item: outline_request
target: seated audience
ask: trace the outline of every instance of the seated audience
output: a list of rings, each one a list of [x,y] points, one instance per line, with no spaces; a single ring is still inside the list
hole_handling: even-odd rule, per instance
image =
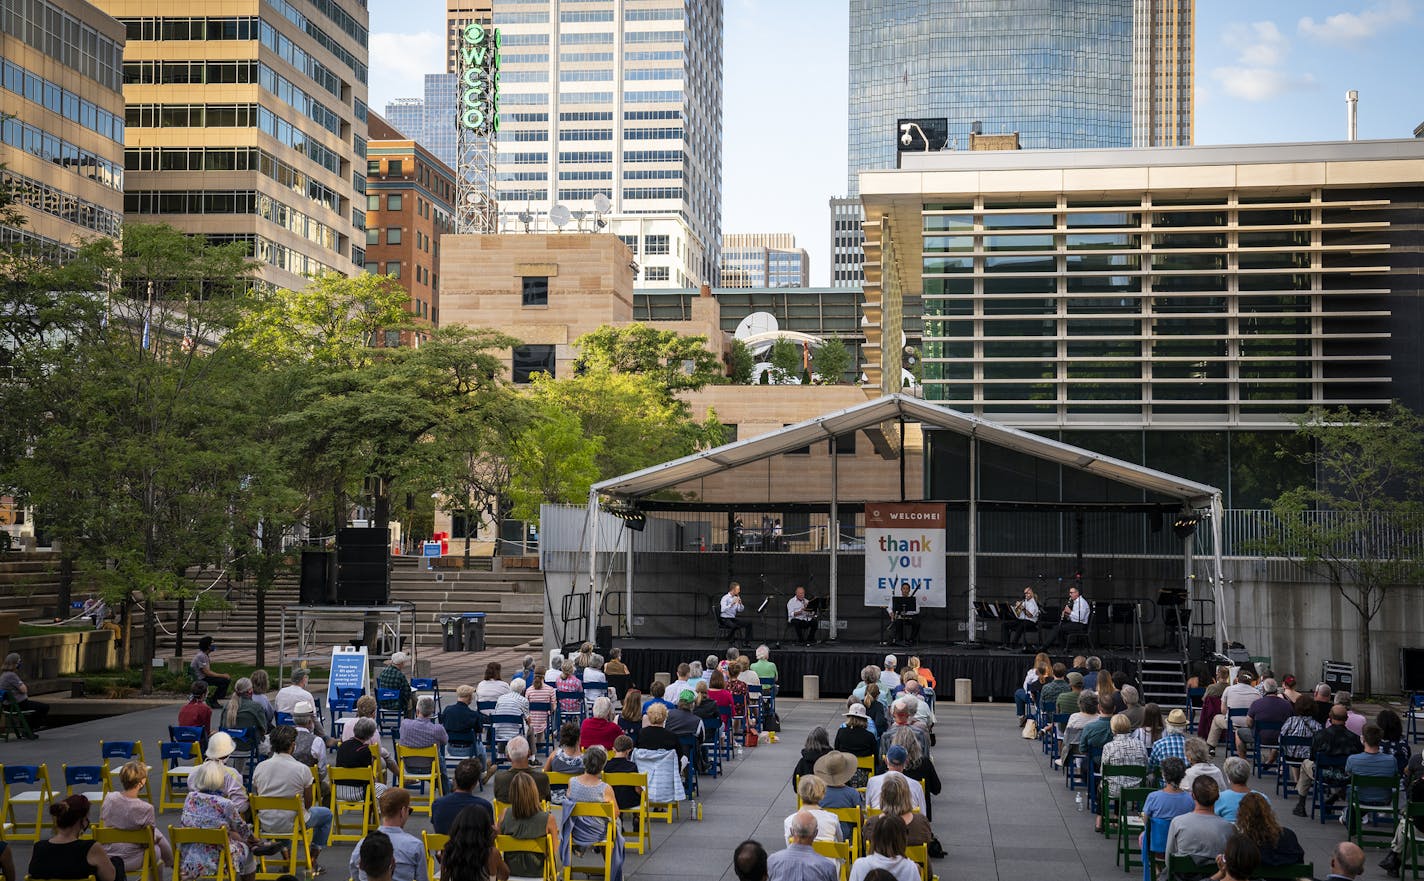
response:
[[[493,807],[489,801],[473,793],[483,778],[484,766],[480,758],[465,758],[456,766],[453,776],[454,791],[435,799],[431,812],[432,830],[438,834],[447,834],[455,819],[465,808],[473,806],[481,808],[493,816]],[[530,786],[537,788],[531,781]]]
[[[1151,751],[1156,742],[1162,737],[1165,731],[1165,722],[1159,705],[1154,702],[1142,706],[1141,720],[1134,728],[1133,734],[1149,753],[1149,768],[1151,765]]]
[[[530,712],[529,702],[525,696],[526,684],[523,679],[516,678],[509,683],[509,690],[497,699],[493,714],[501,716],[517,716],[523,721],[519,723],[511,722],[502,722],[494,723],[494,732],[497,743],[505,743],[514,737],[524,734]]]
[[[1131,721],[1125,713],[1120,713],[1113,716],[1110,721],[1110,730],[1113,736],[1102,748],[1100,766],[1105,767],[1109,765],[1141,767],[1145,776],[1148,760],[1148,755],[1140,740],[1132,735]],[[1139,778],[1133,777],[1114,776],[1107,778],[1109,800],[1118,798],[1123,786],[1140,786]],[[1097,822],[1097,829],[1102,827],[1101,813],[1109,807],[1100,803],[1099,808],[1100,816]]]
[[[1395,757],[1399,774],[1403,774],[1412,756],[1412,748],[1409,738],[1405,736],[1403,721],[1399,714],[1387,707],[1380,710],[1373,722],[1381,728],[1380,750]]]
[[[521,669],[511,677],[511,684],[514,679],[521,679],[525,684],[526,690],[533,685],[535,673],[535,659],[530,655],[525,655],[521,660]]]
[[[579,722],[569,721],[560,726],[557,741],[557,749],[546,758],[543,767],[543,771],[567,774],[577,774],[582,772],[584,765],[582,752],[579,747]],[[565,787],[562,783],[552,786],[552,801],[559,804],[563,803],[565,796]]]
[[[1330,865],[1331,873],[1327,876],[1326,881],[1354,881],[1364,873],[1365,857],[1362,849],[1351,841],[1344,841],[1336,845],[1333,852]]]
[[[461,812],[452,824],[448,839],[439,859],[441,877],[453,881],[468,879],[475,881],[507,881],[510,875],[508,867],[495,844],[495,831],[492,817],[480,808],[470,807]]]
[[[1121,697],[1123,708],[1121,712],[1128,717],[1133,729],[1141,727],[1143,723],[1145,708],[1140,701],[1140,693],[1135,686],[1128,684],[1123,686],[1118,693]],[[1160,709],[1158,715],[1160,721]]]
[[[290,684],[279,690],[274,697],[274,708],[276,712],[292,713],[295,706],[299,701],[314,702],[314,697],[308,688],[309,676],[309,669],[302,667],[298,667],[293,670],[290,679]]]
[[[813,774],[808,774],[801,777],[797,786],[797,793],[802,805],[798,810],[811,814],[817,820],[818,830],[815,839],[825,841],[842,841],[840,822],[835,815],[822,808],[821,802],[826,790],[825,783]],[[797,814],[792,814],[784,819],[784,836],[790,839],[792,822]]]
[[[1170,855],[1191,857],[1200,860],[1212,860],[1223,851],[1227,839],[1234,830],[1232,824],[1216,815],[1214,811],[1215,803],[1219,795],[1219,788],[1215,780],[1204,774],[1198,776],[1192,785],[1191,792],[1193,811],[1174,817],[1170,823],[1165,851]]]
[[[1184,749],[1188,765],[1182,785],[1184,789],[1191,791],[1196,777],[1203,776],[1211,778],[1217,785],[1218,793],[1227,788],[1227,782],[1224,774],[1211,760],[1210,748],[1204,740],[1198,737],[1191,737],[1186,740]]]
[[[447,752],[452,755],[483,756],[484,752],[482,733],[485,722],[484,716],[475,707],[475,688],[463,683],[456,690],[456,700],[444,708],[440,715],[440,721],[447,734]]]
[[[824,755],[816,763],[814,770],[815,776],[824,782],[825,790],[820,802],[823,809],[864,808],[864,800],[860,792],[849,784],[857,770],[855,757],[845,752],[833,751]],[[848,840],[852,834],[854,826],[849,823],[841,823],[842,839]]]
[[[1329,720],[1330,711],[1334,705],[1332,698],[1332,690],[1327,683],[1321,682],[1314,687],[1312,698],[1315,706],[1314,717],[1316,722],[1323,728]]]
[[[792,816],[788,837],[790,842],[786,848],[771,854],[767,860],[767,881],[839,881],[839,871],[835,862],[816,853],[812,846],[820,827],[815,817],[808,812],[802,811]]]
[[[1261,855],[1257,846],[1252,840],[1240,833],[1232,833],[1227,840],[1222,853],[1216,857],[1218,872],[1213,878],[1222,881],[1250,881],[1260,864]]]
[[[832,748],[829,739],[829,735],[824,727],[816,726],[808,734],[803,744],[800,757],[795,766],[792,775],[793,781],[800,777],[813,773],[816,762],[823,756],[830,752]]]
[[[275,715],[276,711],[271,700],[268,696],[270,688],[270,677],[264,668],[257,668],[251,673],[252,691],[252,700],[264,709],[269,730],[275,726]]]
[[[602,775],[607,759],[607,753],[602,747],[594,746],[584,752],[582,758],[582,773],[569,781],[565,797],[566,802],[605,803],[612,806],[615,820],[618,816],[617,802],[612,788],[602,781]],[[575,816],[573,820],[572,834],[574,846],[586,847],[602,843],[608,833],[608,821],[599,817]]]
[[[777,666],[770,659],[770,650],[767,645],[763,644],[758,646],[755,652],[756,661],[752,663],[750,668],[752,672],[756,673],[764,685],[769,681],[775,681],[779,679],[779,672]]]
[[[536,671],[528,688],[524,691],[524,696],[530,705],[529,714],[529,737],[533,743],[542,742],[548,735],[549,722],[557,695],[557,690],[547,683],[543,673]],[[536,704],[547,705],[548,709],[534,709]]]
[[[33,847],[26,877],[37,879],[83,879],[92,877],[100,881],[122,881],[126,877],[124,863],[117,856],[111,857],[102,846],[92,839],[81,838],[90,827],[89,819],[90,801],[81,794],[74,794],[49,806],[49,812],[53,818],[53,829],[50,838],[36,842]]]
[[[495,800],[508,803],[510,790],[513,779],[521,775],[529,777],[535,783],[541,800],[547,802],[551,800],[551,791],[547,775],[541,770],[531,768],[529,764],[531,748],[526,738],[516,736],[506,746],[505,751],[511,767],[497,772],[493,777],[493,792]]]
[[[1249,669],[1243,668],[1238,673],[1236,682],[1223,690],[1222,697],[1222,711],[1212,720],[1207,737],[1210,753],[1214,756],[1216,747],[1229,725],[1229,711],[1234,710],[1247,711],[1262,697],[1262,692],[1253,685],[1253,674]],[[1248,742],[1251,734],[1235,731],[1232,743],[1238,754],[1244,756],[1244,748],[1240,745],[1243,739]],[[1247,728],[1249,716],[1238,716],[1234,724],[1234,729]]]
[[[208,685],[206,681],[195,681],[191,686],[189,699],[178,712],[177,719],[177,725],[187,727],[197,727],[202,729],[202,737],[205,741],[212,734],[212,708],[208,706],[206,699]]]
[[[1262,696],[1253,703],[1248,711],[1246,729],[1237,728],[1238,736],[1241,740],[1239,754],[1245,758],[1247,746],[1259,736],[1262,749],[1262,758],[1268,764],[1275,763],[1275,748],[1279,742],[1280,731],[1276,729],[1261,731],[1258,736],[1257,729],[1260,723],[1282,726],[1295,713],[1292,704],[1280,695],[1277,680],[1267,677],[1261,683]]]
[[[315,803],[317,794],[311,767],[297,760],[292,753],[297,737],[296,728],[282,724],[271,735],[271,756],[258,764],[252,775],[252,793],[257,796],[279,798],[299,798],[304,808],[304,821],[311,834],[311,877],[317,876],[326,871],[317,863],[321,852],[326,848],[333,820],[332,810]],[[290,833],[294,826],[295,818],[293,812],[278,810],[259,811],[260,827],[275,833]]]
[[[636,741],[637,735],[643,724],[643,695],[636,687],[628,690],[624,698],[621,710],[616,720],[623,733],[631,737]]]
[[[1230,756],[1223,763],[1222,771],[1228,782],[1228,787],[1220,791],[1215,807],[1217,815],[1230,822],[1235,822],[1240,803],[1244,797],[1252,791],[1248,786],[1253,769],[1251,762],[1238,756]]]
[[[412,813],[410,793],[402,788],[391,788],[382,794],[377,805],[381,824],[370,835],[380,834],[389,839],[393,852],[394,867],[391,881],[429,881],[425,849],[421,837],[406,831],[405,827]],[[363,850],[362,843],[358,843],[351,853],[348,878],[358,881],[370,881],[360,867],[360,856]]]
[[[889,872],[896,881],[919,881],[921,875],[919,867],[905,856],[908,839],[907,827],[903,823],[889,822],[875,823],[872,834],[866,838],[866,854],[855,860],[851,867],[850,881],[864,881],[870,872],[879,869]]]
[[[648,696],[643,702],[641,708],[642,712],[646,714],[649,708],[655,704],[660,704],[668,709],[672,709],[676,704],[665,699],[667,686],[659,680],[655,680],[650,686]]]
[[[488,662],[482,681],[476,687],[476,703],[496,701],[510,690],[510,684],[502,680],[502,665],[497,662]]]
[[[677,706],[669,711],[665,727],[672,733],[680,737],[691,737],[695,739],[700,739],[703,731],[702,721],[693,711],[696,695],[695,690],[689,689],[683,691],[678,695]]]
[[[258,745],[268,734],[270,727],[265,709],[253,699],[253,689],[251,679],[245,677],[237,679],[233,687],[233,694],[229,699],[224,712],[222,727],[229,729],[246,729],[248,736],[236,739],[236,750],[244,752],[251,752],[258,749]]]
[[[435,721],[435,705],[433,697],[424,694],[416,701],[415,716],[401,720],[399,731],[399,745],[408,749],[420,749],[432,747],[443,747],[448,744],[449,736],[445,728]],[[409,757],[403,760],[409,773],[429,774],[433,763],[430,759],[421,757]],[[440,768],[442,784],[442,789],[447,789],[443,763]]]
[[[533,778],[528,775],[515,775],[509,783],[509,805],[499,822],[496,833],[527,841],[536,841],[547,837],[553,845],[552,852],[558,854],[559,822],[552,813],[542,809],[538,787]],[[544,878],[544,859],[542,855],[523,852],[511,852],[506,858],[511,876],[526,878]]]
[[[226,733],[219,731],[211,736],[203,753],[204,760],[189,773],[187,784],[191,791],[196,784],[195,779],[198,767],[212,766],[218,769],[223,775],[221,783],[222,794],[235,804],[239,813],[246,815],[249,806],[242,773],[225,763],[235,751],[235,743],[232,737]]]
[[[1280,737],[1303,737],[1312,739],[1322,728],[1315,718],[1316,703],[1310,695],[1300,695],[1293,704],[1294,715],[1286,719],[1280,732]],[[1297,761],[1311,758],[1311,745],[1285,747],[1285,757],[1290,760]],[[1294,783],[1297,770],[1296,766],[1288,766]]]
[[[560,714],[571,714],[581,717],[583,713],[583,692],[582,681],[576,676],[574,661],[565,658],[562,665],[561,676],[554,684],[555,689],[559,696],[558,702]]]
[[[1324,755],[1347,758],[1363,751],[1364,747],[1359,737],[1347,728],[1348,714],[1346,707],[1337,704],[1331,707],[1327,725],[1317,732],[1312,741],[1311,751],[1314,756]],[[1302,761],[1297,785],[1298,801],[1293,813],[1298,816],[1306,816],[1305,802],[1311,793],[1311,786],[1316,778],[1316,766],[1313,758],[1307,758]],[[1342,791],[1349,781],[1349,772],[1342,768],[1330,766],[1321,770],[1319,783],[1327,788],[1327,801],[1332,803],[1342,797]]]
[[[375,721],[368,718],[359,719],[348,729],[352,736],[339,744],[336,752],[335,767],[346,769],[370,769],[381,752]],[[363,791],[368,784],[344,783],[337,787],[337,793],[343,800],[360,800],[363,796]],[[382,782],[373,782],[373,797],[379,799],[388,787]]]
[[[228,836],[228,846],[236,873],[248,881],[256,875],[257,863],[249,842],[253,839],[252,830],[242,818],[242,811],[233,800],[223,794],[228,776],[221,766],[205,761],[189,776],[189,787],[179,823],[183,828],[226,829]],[[213,845],[190,845],[182,849],[178,873],[184,878],[217,876],[219,853]],[[272,850],[264,849],[264,856],[281,848],[278,843]],[[36,872],[32,863],[31,871]]]
[[[734,852],[733,867],[738,881],[768,881],[768,857],[767,853],[760,843],[753,840],[746,840],[741,843]]]
[[[917,740],[907,730],[902,729],[891,732],[887,737],[892,746],[898,746],[906,751],[904,774],[912,783],[912,790],[923,796],[924,802],[922,806],[928,818],[933,820],[933,801],[931,797],[941,793],[942,785],[933,762],[927,752],[920,752]]]
[[[359,871],[369,881],[393,881],[394,867],[394,853],[390,838],[378,831],[368,835],[359,843],[354,855],[357,859]],[[276,881],[284,881],[295,876],[283,876]]]
[[[636,764],[630,757],[635,746],[633,739],[625,735],[619,735],[614,741],[611,754],[604,768],[604,774],[640,773]],[[613,790],[620,812],[637,809],[641,802],[641,786],[615,785]],[[625,821],[635,818],[625,817]]]
[[[1363,729],[1366,722],[1365,717],[1353,709],[1353,701],[1352,694],[1347,691],[1338,691],[1334,697],[1335,705],[1344,707],[1347,713],[1346,728],[1358,736],[1363,736]]]
[[[914,810],[909,787],[903,779],[890,779],[883,786],[880,795],[881,809],[883,813],[868,820],[865,826],[864,835],[868,840],[873,834],[873,827],[881,822],[903,822],[907,831],[907,844],[911,846],[928,844],[934,837],[929,821],[923,814]]]
[[[154,807],[150,802],[139,796],[139,792],[148,781],[148,766],[136,760],[129,760],[119,770],[119,782],[121,789],[110,792],[101,803],[100,823],[106,828],[130,831],[144,829],[151,831],[158,856],[163,866],[172,867],[173,855],[170,843],[157,827]],[[138,872],[142,867],[144,850],[140,845],[128,843],[116,843],[107,846],[108,855],[122,862],[127,872]]]
[[[1251,840],[1258,848],[1261,858],[1261,865],[1268,867],[1299,864],[1305,861],[1304,852],[1293,830],[1279,824],[1267,797],[1257,792],[1251,792],[1242,798],[1237,809],[1235,823],[1237,830]]]
[[[1180,786],[1186,769],[1185,761],[1179,757],[1169,756],[1161,761],[1160,772],[1164,783],[1162,788],[1149,794],[1143,805],[1144,833],[1149,843],[1142,845],[1145,853],[1149,848],[1152,853],[1164,853],[1171,821],[1177,817],[1193,810],[1194,802],[1190,793],[1184,791]]]
[[[848,753],[859,758],[874,757],[879,753],[879,742],[876,736],[869,731],[869,718],[865,706],[857,703],[852,705],[844,715],[846,721],[843,727],[837,730],[834,746],[836,750]],[[851,782],[852,786],[863,787],[870,774],[866,769],[857,768],[855,776]]]
[[[735,708],[734,700],[731,691],[727,689],[726,677],[721,671],[714,668],[707,678],[708,695],[717,705],[721,709],[730,710],[734,712]]]
[[[599,746],[607,750],[612,749],[614,741],[623,734],[623,730],[613,718],[613,703],[608,697],[600,697],[595,700],[591,716],[583,722],[580,729],[579,744],[585,750],[592,746]]]
[[[1363,727],[1363,751],[1350,756],[1346,761],[1345,769],[1347,773],[1353,775],[1398,778],[1399,774],[1394,757],[1381,751],[1382,732],[1378,725],[1371,723]],[[1390,798],[1390,791],[1377,787],[1361,787],[1357,797],[1362,804],[1379,804],[1388,802]]]
[[[677,736],[666,729],[665,724],[668,717],[668,710],[662,703],[651,705],[645,712],[645,725],[639,733],[636,743],[638,749],[661,750],[667,749],[678,752],[680,756],[687,757]]]
[[[375,684],[376,689],[394,690],[398,692],[398,698],[393,701],[387,701],[381,705],[383,709],[398,711],[401,716],[408,715],[412,708],[413,692],[405,669],[409,666],[409,657],[404,651],[397,651],[391,655],[387,663],[378,673]],[[397,865],[399,870],[399,859]]]
[[[913,804],[923,812],[927,811],[925,796],[918,782],[911,782],[904,772],[909,756],[905,746],[896,744],[887,751],[885,759],[887,768],[885,772],[869,778],[866,785],[865,802],[867,807],[880,808],[879,795],[887,779],[898,778],[906,781],[909,788]]]
[[[615,647],[610,649],[608,659],[604,666],[603,670],[606,675],[626,676],[630,673],[629,669],[623,662],[621,656],[621,648]]]

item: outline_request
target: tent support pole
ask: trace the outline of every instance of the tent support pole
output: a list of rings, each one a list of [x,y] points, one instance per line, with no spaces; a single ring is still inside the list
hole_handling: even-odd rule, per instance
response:
[[[977,469],[977,435],[970,434],[968,449],[968,488],[967,571],[968,597],[967,624],[967,640],[972,643],[977,641],[977,618],[975,605],[977,597],[977,507],[979,488]]]
[[[586,641],[593,642],[596,637],[597,607],[598,597],[596,576],[599,528],[598,515],[598,497],[596,491],[591,490],[589,495],[588,512],[590,533],[589,542],[589,607],[587,613]]]
[[[624,632],[631,636],[633,623],[632,606],[634,587],[634,532],[625,522],[624,531],[627,544],[625,562],[625,628]]]
[[[838,604],[838,559],[839,537],[838,506],[838,464],[839,456],[835,455],[833,441],[831,460],[831,483],[829,525],[829,551],[830,628],[829,635],[831,640],[835,640],[837,636]]]
[[[1211,498],[1211,514],[1213,549],[1213,597],[1215,605],[1219,637],[1218,651],[1224,654],[1230,643],[1225,614],[1226,607],[1223,574],[1223,551],[1222,546],[1224,527],[1224,507],[1222,497],[1219,493]]]
[[[903,415],[899,420],[899,486],[900,500],[902,503],[906,501],[906,461],[905,438],[905,425]]]

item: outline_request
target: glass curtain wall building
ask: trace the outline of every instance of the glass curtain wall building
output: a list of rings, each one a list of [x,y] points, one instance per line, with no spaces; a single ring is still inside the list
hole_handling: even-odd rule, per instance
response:
[[[807,252],[796,247],[794,234],[786,233],[776,234],[728,234],[723,236],[722,245],[721,288],[764,288],[809,287],[809,262]]]
[[[723,20],[723,0],[597,0],[554,4],[524,0],[495,0],[493,17],[502,34],[501,116],[497,160],[501,230],[550,229],[548,213],[556,203],[567,207],[582,223],[594,215],[596,195],[602,194],[611,203],[610,217],[663,216],[682,220],[695,239],[684,274],[692,285],[716,278],[720,262]]]

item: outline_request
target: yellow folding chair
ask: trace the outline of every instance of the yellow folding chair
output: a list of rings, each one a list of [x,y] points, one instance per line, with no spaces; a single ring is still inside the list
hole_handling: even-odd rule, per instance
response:
[[[398,773],[397,787],[409,789],[411,784],[420,785],[419,801],[416,792],[411,793],[411,812],[432,815],[433,803],[441,795],[440,758],[438,746],[412,748],[397,744],[396,749],[396,758]],[[411,771],[406,764],[411,759],[428,759],[431,764],[425,772]]]
[[[194,742],[161,742],[160,747],[162,781],[161,782],[158,809],[159,813],[179,810],[183,808],[188,790],[187,779],[195,767],[202,762],[201,744]]]
[[[876,756],[858,756],[856,762],[858,772],[864,769],[866,779],[875,774],[875,768]],[[855,788],[864,796],[867,787],[863,783]]]
[[[344,768],[332,766],[327,769],[330,780],[329,806],[333,816],[332,828],[329,838],[331,842],[359,842],[371,830],[375,811],[374,787],[371,768]],[[353,813],[360,814],[360,832],[348,831],[348,824],[343,824],[343,818]],[[345,798],[342,794],[342,790],[360,789],[361,797],[356,799]],[[353,821],[350,825],[354,829]]]
[[[919,867],[922,881],[938,881],[938,877],[932,873],[928,852],[928,848],[926,844],[911,845],[906,848],[906,857],[916,863]]]
[[[55,799],[46,764],[32,765],[0,765],[0,778],[3,782],[3,813],[0,817],[0,836],[13,841],[38,842],[42,837],[49,806]],[[33,819],[22,819],[17,807],[33,808]],[[18,785],[26,789],[15,790]]]
[[[183,847],[206,846],[217,848],[218,865],[215,874],[200,877],[212,878],[216,881],[237,881],[236,868],[231,856],[229,835],[227,828],[205,829],[169,826],[169,838],[174,854],[175,873],[181,873]]]
[[[122,830],[105,827],[94,827],[93,832],[95,841],[101,845],[124,844],[138,845],[143,851],[143,862],[137,877],[143,881],[162,881],[161,863],[155,844],[154,835],[156,830],[149,828],[130,830]]]
[[[439,877],[439,856],[443,851],[449,839],[448,835],[422,831],[422,837],[427,865],[427,878],[434,879]]]
[[[498,823],[510,807],[510,803],[501,801],[494,799],[492,803],[494,814],[494,821]]]
[[[111,789],[119,790],[119,774],[123,765],[131,759],[147,765],[142,741],[108,741],[100,740],[100,756],[107,761],[110,767]],[[145,780],[139,791],[139,797],[152,802],[153,796],[148,780]]]
[[[620,809],[620,823],[622,814],[632,816],[635,822],[635,832],[630,836],[625,833],[625,849],[646,854],[650,848],[650,825],[648,821],[649,807],[647,797],[647,774],[635,772],[605,773],[602,778],[608,786],[635,786],[639,788],[639,803],[636,808]]]
[[[841,881],[848,881],[851,863],[854,857],[851,844],[847,842],[817,840],[812,843],[813,851],[822,856],[837,861]]]
[[[312,863],[311,851],[312,833],[305,821],[306,809],[301,796],[276,797],[251,795],[249,799],[252,815],[253,834],[258,839],[286,841],[288,854],[285,867],[282,871],[272,872],[267,871],[268,862],[273,861],[274,857],[259,857],[258,879],[274,879],[284,875],[295,875],[299,864],[311,869]],[[293,814],[292,828],[286,832],[279,832],[262,824],[261,815],[262,811],[276,811]]]
[[[594,847],[602,847],[603,877],[606,881],[612,881],[611,869],[613,852],[617,833],[616,827],[616,807],[608,802],[578,802],[573,805],[571,815],[575,817],[587,817],[602,818],[607,821],[605,836],[602,842],[592,845]],[[584,875],[592,876],[596,871],[596,865],[575,866],[571,857],[570,864],[563,866],[563,881],[571,881],[574,872]]]
[[[852,828],[852,833],[847,843],[850,844],[853,855],[858,856],[862,854],[862,840],[864,821],[861,807],[849,807],[847,808],[822,808],[837,817],[840,822],[851,824]]]
[[[496,847],[503,856],[513,853],[527,853],[541,856],[543,865],[542,881],[557,881],[558,869],[555,851],[550,837],[546,835],[538,839],[521,839],[506,835],[499,835],[496,839]]]

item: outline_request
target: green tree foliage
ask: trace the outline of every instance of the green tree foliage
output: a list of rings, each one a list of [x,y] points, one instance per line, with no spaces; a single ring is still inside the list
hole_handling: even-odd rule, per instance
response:
[[[755,366],[755,358],[749,347],[740,338],[732,341],[728,362],[728,380],[734,384],[747,385],[752,384],[753,374]]]
[[[382,350],[372,347],[377,334],[384,330],[401,330],[411,327],[408,312],[409,294],[390,276],[366,274],[351,278],[329,273],[314,279],[302,292],[286,289],[255,293],[244,309],[235,332],[245,347],[275,363],[304,363],[323,368],[358,368],[381,356]]]
[[[599,477],[598,459],[603,452],[604,437],[587,435],[579,416],[564,409],[547,398],[536,404],[537,414],[519,438],[511,457],[511,516],[531,523],[538,520],[540,505],[544,503],[572,503],[586,499],[590,487]]]
[[[580,353],[574,367],[581,372],[605,372],[646,375],[656,380],[669,394],[696,390],[708,385],[726,381],[723,365],[717,356],[706,349],[707,341],[704,336],[684,336],[671,331],[655,329],[639,323],[617,326],[605,325],[576,339],[573,343]]]
[[[826,384],[839,384],[843,382],[846,373],[852,368],[852,356],[850,351],[842,341],[836,338],[823,339],[813,351],[813,366],[820,382]]]
[[[1297,422],[1299,436],[1306,441],[1301,452],[1282,450],[1281,455],[1293,455],[1320,477],[1316,482],[1285,492],[1272,502],[1272,530],[1255,551],[1291,558],[1307,571],[1324,577],[1356,612],[1361,652],[1360,691],[1369,693],[1372,679],[1372,625],[1391,589],[1424,581],[1424,418],[1397,403],[1384,412],[1356,412],[1343,408],[1331,411],[1314,410]]]
[[[771,375],[771,384],[793,384],[803,371],[803,351],[800,345],[787,339],[778,339],[771,346],[768,359],[771,366],[767,372]]]

